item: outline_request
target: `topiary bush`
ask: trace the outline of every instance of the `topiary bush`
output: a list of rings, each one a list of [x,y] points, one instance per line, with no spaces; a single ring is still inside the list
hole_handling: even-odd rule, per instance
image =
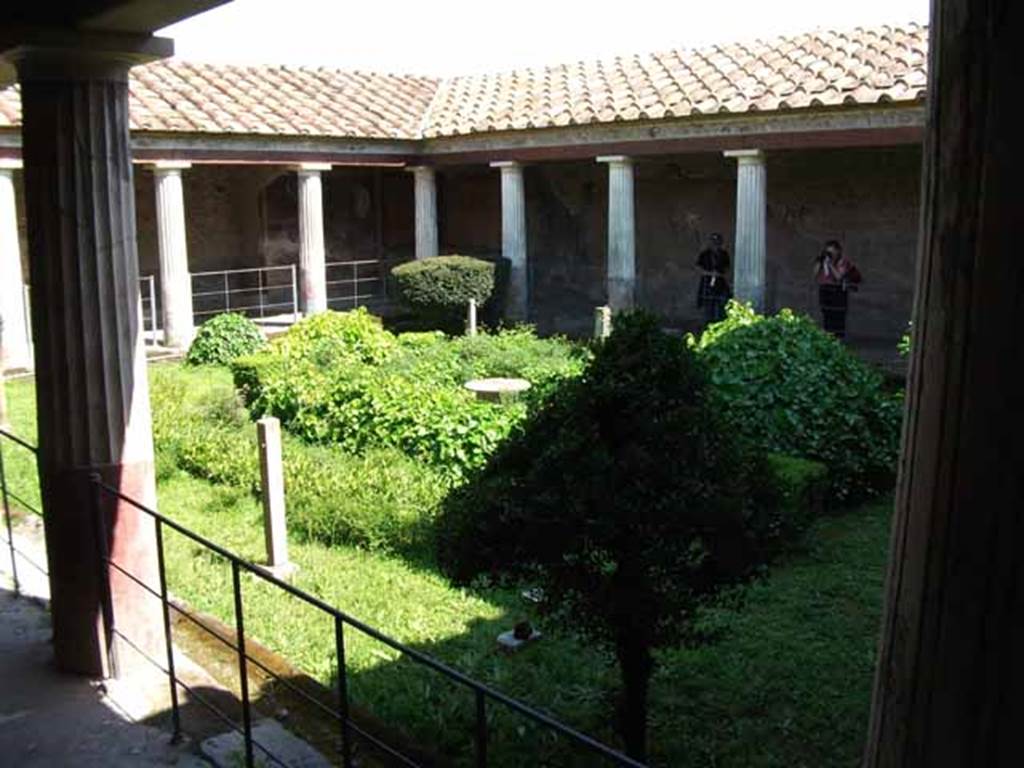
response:
[[[461,255],[450,255],[422,259],[406,263],[393,268],[391,272],[397,291],[402,301],[427,324],[452,333],[460,333],[463,327],[469,302],[472,298],[481,309],[495,292],[497,268],[494,262]]]
[[[215,316],[203,323],[199,328],[185,358],[186,365],[228,365],[239,357],[251,354],[263,347],[266,342],[264,334],[256,324],[244,316],[236,313],[224,313]]]
[[[855,500],[892,487],[895,477],[903,399],[886,391],[884,377],[819,328],[812,320],[786,309],[769,318],[755,313],[750,306],[730,301],[725,320],[708,326],[699,339],[690,337],[690,344],[707,365],[713,386],[712,397],[735,430],[761,451],[787,454],[820,461],[828,467],[831,496],[841,502]]]
[[[620,724],[629,754],[643,760],[646,689],[652,666],[651,647],[689,638],[688,625],[698,604],[721,585],[747,576],[759,555],[747,523],[753,511],[752,473],[759,465],[710,400],[704,364],[679,337],[662,333],[656,317],[638,313],[617,316],[614,330],[578,378],[565,381],[466,484],[448,496],[439,523],[439,563],[460,582],[486,572],[529,574],[542,589],[546,606],[569,620],[573,629],[609,642],[618,658],[625,689]]]

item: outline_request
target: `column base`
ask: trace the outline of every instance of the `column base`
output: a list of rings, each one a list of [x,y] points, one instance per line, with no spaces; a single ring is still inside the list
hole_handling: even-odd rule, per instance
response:
[[[622,278],[608,278],[608,305],[614,312],[629,311],[635,309],[635,301],[636,281],[632,279]]]
[[[152,504],[153,465],[150,461],[111,466],[77,468],[43,473],[46,547],[49,567],[54,650],[60,670],[95,677],[119,676],[138,663],[146,663],[135,650],[114,635],[113,628],[157,662],[166,658],[160,600],[116,569],[103,563],[105,556],[158,593],[159,584],[154,521],[149,515],[106,492],[98,493],[91,477],[97,472],[104,483],[143,504]],[[109,601],[104,583],[109,583]]]

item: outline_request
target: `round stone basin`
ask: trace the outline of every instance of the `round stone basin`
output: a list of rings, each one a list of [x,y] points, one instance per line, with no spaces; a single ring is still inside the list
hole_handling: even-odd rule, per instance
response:
[[[524,379],[516,378],[484,378],[471,380],[465,383],[465,388],[474,393],[479,400],[494,402],[502,402],[515,399],[518,395],[531,387],[530,382]]]

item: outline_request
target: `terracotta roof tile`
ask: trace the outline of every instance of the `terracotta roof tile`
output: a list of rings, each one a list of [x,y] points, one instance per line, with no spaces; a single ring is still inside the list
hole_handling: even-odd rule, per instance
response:
[[[130,121],[132,129],[147,131],[340,136],[354,138],[412,139],[605,122],[652,120],[698,114],[737,113],[838,105],[904,102],[924,99],[927,80],[928,29],[912,23],[904,27],[857,28],[851,31],[820,31],[750,43],[675,50],[491,74],[440,79],[308,67],[211,65],[171,60],[134,68],[130,80]],[[0,128],[20,125],[21,113],[18,87],[0,90]]]

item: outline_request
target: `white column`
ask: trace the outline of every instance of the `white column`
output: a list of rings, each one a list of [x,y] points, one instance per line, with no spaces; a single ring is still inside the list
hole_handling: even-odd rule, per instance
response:
[[[165,346],[177,348],[187,348],[191,342],[194,334],[193,307],[190,273],[188,263],[185,210],[183,196],[182,171],[191,167],[191,162],[159,161],[154,164],[154,174],[160,269],[163,340]]]
[[[492,162],[491,167],[499,168],[501,173],[502,227],[502,256],[509,261],[510,268],[506,308],[506,314],[510,319],[524,321],[528,319],[529,307],[529,298],[527,252],[527,236],[525,212],[525,190],[522,166],[516,162]]]
[[[764,312],[766,276],[766,208],[767,192],[764,156],[760,149],[725,151],[724,156],[736,158],[738,163],[737,178],[736,227],[734,264],[734,294],[737,299],[751,302],[758,311]]]
[[[434,167],[424,166],[415,166],[407,169],[414,174],[415,214],[415,258],[422,259],[438,255],[437,199],[436,190],[436,175]]]
[[[13,172],[21,167],[21,160],[0,159],[0,319],[3,325],[2,342],[0,349],[0,369],[32,369],[31,339],[25,304],[25,290],[18,232]]]
[[[636,274],[635,255],[635,214],[633,160],[624,156],[597,157],[598,162],[607,164],[609,172],[607,275],[608,306],[614,311],[633,309],[635,303]]]
[[[326,276],[321,172],[330,170],[331,166],[327,163],[303,163],[298,168],[299,225],[300,245],[299,260],[300,282],[300,300],[302,309],[306,316],[327,310]]]

